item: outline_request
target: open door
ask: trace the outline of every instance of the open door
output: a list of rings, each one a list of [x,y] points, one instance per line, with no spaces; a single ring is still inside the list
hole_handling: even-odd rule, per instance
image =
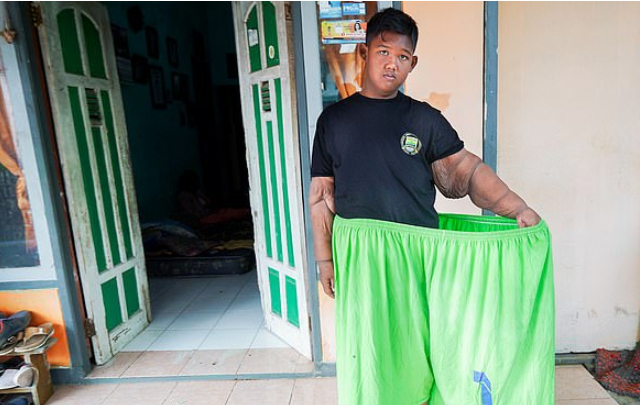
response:
[[[112,38],[106,9],[99,2],[40,2],[42,21],[39,32],[66,195],[87,315],[95,326],[95,334],[92,338],[96,364],[104,364],[148,325],[150,316],[147,280],[127,139],[121,94],[116,69]]]
[[[310,328],[307,300],[306,270],[302,191],[300,168],[299,141],[293,106],[292,72],[287,40],[291,33],[286,25],[284,2],[266,2],[233,2],[234,21],[248,160],[251,202],[255,231],[255,245],[258,278],[267,328],[305,356],[311,359]]]

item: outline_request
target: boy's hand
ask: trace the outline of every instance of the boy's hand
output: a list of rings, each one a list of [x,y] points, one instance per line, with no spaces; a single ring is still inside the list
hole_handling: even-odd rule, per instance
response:
[[[334,266],[332,261],[328,260],[318,262],[319,271],[320,275],[320,280],[322,284],[325,294],[335,300],[335,285]]]
[[[517,215],[516,219],[519,227],[521,228],[533,226],[537,225],[541,220],[540,216],[536,212],[530,208],[528,208]]]

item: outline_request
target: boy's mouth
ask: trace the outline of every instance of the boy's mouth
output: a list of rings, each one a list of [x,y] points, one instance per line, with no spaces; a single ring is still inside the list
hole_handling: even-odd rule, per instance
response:
[[[385,73],[384,72],[383,77],[389,80],[395,80],[396,78],[396,76],[394,74],[390,73]]]

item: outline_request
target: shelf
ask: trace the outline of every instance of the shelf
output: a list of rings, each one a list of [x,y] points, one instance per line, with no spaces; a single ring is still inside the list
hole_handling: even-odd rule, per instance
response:
[[[44,405],[53,393],[53,389],[51,380],[49,364],[45,353],[57,342],[57,338],[49,338],[46,344],[41,347],[31,351],[23,353],[11,353],[0,357],[23,357],[25,362],[35,369],[33,382],[31,387],[22,387],[0,390],[0,394],[31,394],[34,405]]]

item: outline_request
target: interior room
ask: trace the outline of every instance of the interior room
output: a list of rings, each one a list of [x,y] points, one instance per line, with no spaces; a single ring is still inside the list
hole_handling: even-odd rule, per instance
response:
[[[245,142],[242,119],[231,2],[186,3],[176,2],[106,2],[110,19],[126,120],[130,153],[148,275],[153,323],[124,348],[123,352],[246,349],[256,348],[286,348],[286,344],[265,329],[256,275]]]

